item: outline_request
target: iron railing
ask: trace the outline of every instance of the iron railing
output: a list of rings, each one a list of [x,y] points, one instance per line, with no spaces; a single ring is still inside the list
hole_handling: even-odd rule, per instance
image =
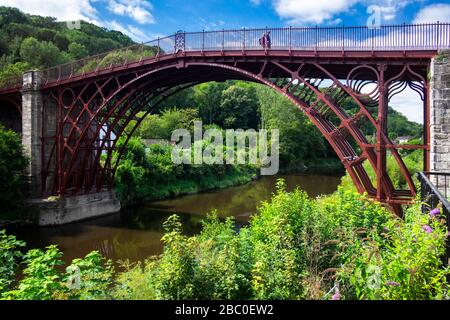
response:
[[[192,32],[179,32],[173,35],[129,47],[108,52],[44,70],[43,75],[44,85],[87,74],[130,64],[152,58],[172,54],[179,51],[187,52],[192,51],[232,51],[269,50],[260,45],[260,39],[264,33],[270,32],[271,44],[270,50],[309,51],[385,51],[438,50],[450,47],[450,23],[431,23],[429,24],[408,24],[384,26],[377,28],[371,28],[366,26],[356,27],[320,27],[248,29]],[[9,87],[11,83],[0,83],[0,90]]]
[[[422,211],[428,214],[433,209],[442,206],[442,213],[446,218],[447,227],[450,231],[450,203],[449,199],[450,185],[450,173],[421,172],[417,174],[421,185],[421,198],[424,203],[422,206]],[[446,255],[443,259],[446,264],[450,266],[450,246],[449,239],[447,239],[447,246]]]

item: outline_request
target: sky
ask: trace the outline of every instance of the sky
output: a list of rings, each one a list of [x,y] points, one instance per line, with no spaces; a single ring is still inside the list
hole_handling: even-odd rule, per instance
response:
[[[53,0],[0,0],[0,5],[16,7],[27,13],[55,17],[61,21],[85,20],[106,28],[120,31],[138,42],[144,42],[175,33],[180,30],[191,31],[271,27],[304,26],[365,26],[369,18],[374,12],[378,12],[382,24],[416,23],[433,22],[450,22],[450,0],[202,0]],[[399,97],[398,110],[413,120],[421,121],[421,113],[413,114],[410,110],[407,97]]]

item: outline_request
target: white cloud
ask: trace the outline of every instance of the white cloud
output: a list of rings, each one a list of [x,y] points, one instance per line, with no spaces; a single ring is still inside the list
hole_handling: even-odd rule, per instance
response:
[[[414,20],[414,23],[419,23],[438,22],[436,21],[443,22],[450,22],[450,4],[446,4],[440,3],[442,4],[434,4],[427,6],[418,12]]]
[[[389,104],[392,108],[399,112],[408,118],[408,120],[423,124],[423,103],[420,99],[418,94],[408,87],[402,92],[392,98]]]
[[[123,34],[127,35],[135,41],[138,42],[145,42],[155,39],[154,35],[148,35],[142,30],[132,25],[124,25],[114,20],[113,21],[106,23],[106,28],[122,32]]]
[[[50,16],[55,17],[60,21],[66,21],[83,20],[98,24],[97,10],[91,5],[90,0],[44,0],[46,1],[38,0],[0,0],[0,5],[15,7],[23,11],[23,12],[35,15]]]
[[[257,6],[261,4],[262,0],[250,0],[250,3],[253,5]]]
[[[356,14],[357,12],[354,7],[357,4],[368,7],[375,7],[381,16],[383,22],[387,23],[393,20],[408,5],[415,2],[420,2],[424,0],[273,0],[273,5],[278,15],[284,19],[288,19],[288,23],[293,25],[318,24],[325,23],[334,24],[342,22],[337,16],[343,13],[347,13]],[[259,4],[262,0],[249,0],[254,4]],[[369,18],[369,13],[366,17]]]
[[[143,0],[108,0],[108,10],[113,13],[117,15],[130,17],[137,22],[141,24],[148,24],[155,23],[154,15],[150,12],[153,8],[150,2]]]
[[[283,18],[290,19],[290,24],[320,23],[332,19],[334,15],[347,11],[356,3],[360,0],[313,0],[315,1],[307,0],[274,0],[274,7],[279,16]]]

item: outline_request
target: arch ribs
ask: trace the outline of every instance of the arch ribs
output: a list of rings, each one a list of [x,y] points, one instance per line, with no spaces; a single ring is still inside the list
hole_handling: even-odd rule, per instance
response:
[[[387,132],[388,116],[388,105],[391,98],[408,86],[419,94],[425,110],[428,106],[428,84],[424,72],[424,64],[411,62],[390,65],[389,61],[354,63],[341,67],[327,61],[262,57],[236,59],[223,57],[188,57],[178,56],[174,59],[154,66],[110,75],[49,89],[46,93],[46,103],[56,105],[56,132],[53,145],[49,144],[43,170],[43,189],[45,194],[55,194],[63,196],[100,191],[105,188],[112,188],[117,164],[130,137],[145,116],[153,112],[164,99],[184,88],[202,82],[233,79],[253,81],[269,86],[289,99],[311,120],[333,148],[352,179],[358,191],[390,205],[399,213],[401,204],[410,202],[416,196],[416,190],[409,171],[401,157],[399,149],[423,149],[427,160],[428,142],[425,129],[423,146],[400,146],[392,142]],[[394,184],[388,173],[387,156],[391,155],[407,187],[403,190]],[[122,149],[118,149],[117,140],[122,135],[126,135]]]

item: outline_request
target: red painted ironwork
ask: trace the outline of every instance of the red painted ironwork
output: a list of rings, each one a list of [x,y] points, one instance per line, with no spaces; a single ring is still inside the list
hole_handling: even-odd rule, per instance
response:
[[[364,27],[312,28],[249,29],[193,33],[179,32],[175,35],[144,44],[118,50],[42,71],[44,100],[44,113],[55,112],[55,128],[50,128],[54,134],[48,135],[44,125],[42,137],[43,157],[42,185],[44,194],[67,195],[95,192],[112,186],[119,161],[132,134],[147,115],[157,110],[158,105],[167,97],[186,87],[203,82],[233,79],[251,81],[267,85],[290,99],[318,128],[336,152],[359,190],[382,202],[390,204],[397,212],[401,211],[400,205],[411,201],[417,193],[410,174],[399,153],[399,149],[424,149],[425,167],[429,166],[429,85],[427,76],[431,59],[439,48],[450,48],[450,24],[425,24],[418,25],[384,26],[377,30]],[[415,91],[423,103],[425,125],[423,146],[398,145],[392,142],[387,135],[387,108],[389,100],[407,87]],[[386,160],[388,153],[392,155],[408,186],[408,190],[397,190],[388,174]],[[260,48],[258,39],[266,30],[271,30],[272,48]],[[125,136],[123,146],[119,149],[117,144],[119,136]],[[1,92],[13,93],[18,87],[10,87]],[[348,101],[353,105],[353,109],[348,108]]]

